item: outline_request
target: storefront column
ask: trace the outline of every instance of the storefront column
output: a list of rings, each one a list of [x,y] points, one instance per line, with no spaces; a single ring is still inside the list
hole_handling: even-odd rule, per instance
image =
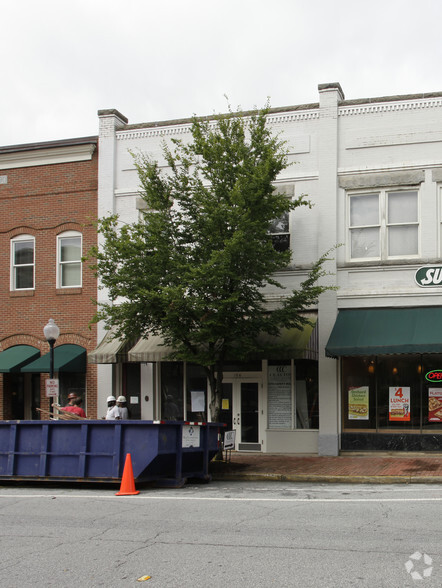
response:
[[[337,222],[339,206],[338,195],[338,103],[345,98],[339,83],[319,84],[320,105],[319,112],[320,117],[318,143],[319,205],[322,213],[318,233],[318,247],[321,255],[333,248],[338,242],[338,229]],[[325,357],[325,348],[337,315],[337,295],[335,291],[328,291],[321,295],[318,306],[319,348],[319,423],[318,454],[336,456],[339,452],[339,404],[338,365],[337,361]],[[332,252],[330,261],[326,262],[324,268],[328,274],[321,279],[322,284],[330,286],[336,285],[337,269],[336,252]]]

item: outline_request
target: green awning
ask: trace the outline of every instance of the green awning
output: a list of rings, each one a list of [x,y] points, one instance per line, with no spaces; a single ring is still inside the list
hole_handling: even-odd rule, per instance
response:
[[[67,344],[54,347],[54,372],[67,372],[86,373],[86,350],[80,346],[72,344]],[[50,373],[50,352],[21,368],[21,372],[46,373]]]
[[[18,345],[11,347],[0,353],[0,373],[20,372],[20,368],[26,364],[36,359],[40,356],[40,351],[32,346],[26,345]]]
[[[419,308],[388,308],[366,309],[348,309],[340,311],[325,349],[325,354],[329,357],[393,354],[418,353],[437,353],[442,352],[442,307],[421,307]]]

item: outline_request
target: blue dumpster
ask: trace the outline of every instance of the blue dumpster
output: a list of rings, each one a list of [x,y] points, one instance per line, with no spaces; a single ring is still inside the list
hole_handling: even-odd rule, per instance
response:
[[[96,482],[112,482],[121,480],[127,453],[131,454],[134,477],[137,482],[153,481],[165,485],[182,486],[188,478],[210,479],[208,471],[210,461],[218,451],[220,423],[193,423],[178,421],[124,421],[82,420],[75,421],[50,420],[46,421],[0,421],[0,480],[22,480]]]

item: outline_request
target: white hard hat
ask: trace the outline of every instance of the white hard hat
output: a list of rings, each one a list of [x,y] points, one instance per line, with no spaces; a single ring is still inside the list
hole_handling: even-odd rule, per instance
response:
[[[126,401],[126,397],[124,396],[120,396],[117,398],[117,402],[125,403]]]
[[[107,397],[107,402],[116,401],[116,398],[113,396],[111,395]]]

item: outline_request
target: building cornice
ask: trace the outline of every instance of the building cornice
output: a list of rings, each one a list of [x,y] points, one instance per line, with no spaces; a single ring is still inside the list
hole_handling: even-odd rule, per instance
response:
[[[0,170],[38,166],[58,164],[91,160],[96,149],[97,144],[97,140],[85,142],[65,144],[57,145],[53,143],[33,145],[24,145],[2,148],[0,148]]]
[[[394,112],[438,108],[442,106],[442,94],[433,94],[426,97],[412,96],[402,97],[387,97],[378,99],[366,100],[344,101],[339,105],[338,112],[338,116],[351,116],[378,113]]]

